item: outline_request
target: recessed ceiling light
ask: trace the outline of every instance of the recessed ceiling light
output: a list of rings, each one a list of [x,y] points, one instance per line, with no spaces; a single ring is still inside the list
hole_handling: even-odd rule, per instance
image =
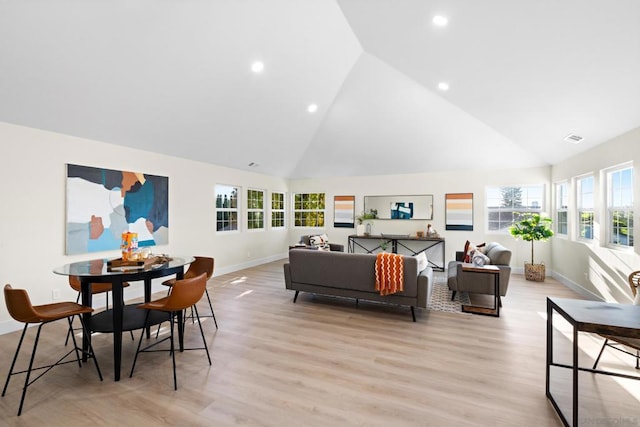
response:
[[[307,111],[310,113],[314,113],[316,112],[318,108],[317,104],[311,104],[307,107]]]
[[[432,21],[434,25],[439,26],[445,26],[448,24],[448,20],[446,17],[439,15],[437,15],[433,17]]]
[[[438,89],[442,91],[447,91],[449,88],[449,84],[445,82],[440,82],[438,85]]]
[[[251,68],[254,73],[260,73],[263,71],[264,67],[264,63],[260,61],[257,61],[252,63]]]

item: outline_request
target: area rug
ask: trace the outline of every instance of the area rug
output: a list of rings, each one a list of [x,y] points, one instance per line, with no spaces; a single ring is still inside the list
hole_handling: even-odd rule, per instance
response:
[[[469,294],[465,292],[457,292],[454,300],[451,300],[451,293],[446,282],[446,277],[443,275],[438,275],[434,274],[434,282],[431,299],[428,305],[428,310],[448,312],[462,313],[462,304],[470,304]]]

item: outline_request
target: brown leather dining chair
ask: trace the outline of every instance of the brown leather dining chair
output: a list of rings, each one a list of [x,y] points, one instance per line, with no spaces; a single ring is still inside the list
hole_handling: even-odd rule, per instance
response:
[[[108,310],[109,308],[109,298],[108,293],[112,291],[112,283],[91,283],[91,295],[103,294],[104,292],[106,298],[106,302],[105,309]],[[77,292],[76,303],[79,303],[82,291],[81,290],[81,282],[79,276],[69,276],[69,286]],[[68,331],[67,336],[65,342],[65,347],[68,343],[69,338],[73,331],[74,330],[79,330],[82,328],[73,328]],[[123,288],[131,286],[127,281],[122,283]],[[132,340],[135,340],[132,331],[131,336]]]
[[[78,316],[82,324],[84,333],[87,333],[81,314],[91,313],[94,309],[72,302],[62,302],[33,306],[26,290],[13,288],[8,284],[4,288],[5,302],[9,313],[13,319],[25,324],[1,395],[5,396],[12,375],[26,374],[17,416],[21,415],[26,394],[28,387],[54,367],[63,364],[77,362],[80,367],[82,366],[80,355],[83,350],[76,344],[75,335],[71,334],[75,348],[69,351],[56,362],[50,365],[33,367],[37,348],[42,328],[46,324],[63,319],[67,319],[69,328],[72,329],[73,317]],[[15,365],[26,333],[30,324],[39,324],[29,364],[28,369],[14,372]],[[99,377],[102,382],[102,375],[92,347],[89,346],[87,356],[93,359]],[[46,370],[31,381],[31,372],[42,369]],[[75,353],[75,360],[64,360],[73,353]]]
[[[137,348],[131,370],[130,376],[132,378],[139,354],[143,352],[158,351],[167,351],[166,349],[152,350],[155,346],[167,340],[170,340],[170,352],[172,357],[173,369],[174,390],[177,390],[176,361],[175,363],[174,324],[184,332],[185,323],[181,321],[176,322],[175,318],[189,307],[193,307],[204,346],[196,348],[187,348],[184,350],[205,350],[207,355],[209,365],[211,365],[211,360],[196,304],[202,297],[206,288],[206,272],[200,275],[195,277],[174,281],[168,296],[160,299],[139,305],[138,308],[146,310],[145,322]],[[142,349],[141,348],[142,341],[144,337],[146,328],[150,326],[150,313],[153,311],[159,311],[169,314],[170,328],[170,336],[156,341]]]
[[[203,273],[205,273],[207,282],[213,275],[215,262],[214,258],[209,257],[195,256],[195,261],[191,263],[188,269],[184,274],[184,279],[198,276]],[[218,329],[217,321],[215,315],[209,293],[205,286],[205,293],[210,309],[211,315],[202,315],[199,317],[211,317],[213,318],[216,329]],[[163,282],[162,284],[166,286],[172,286],[176,279],[171,279]]]
[[[600,334],[605,340],[599,354],[592,368],[595,369],[602,355],[605,348],[608,347],[617,350],[635,357],[636,361],[635,369],[640,369],[640,339],[635,338],[631,338]],[[639,288],[640,282],[640,271],[634,271],[628,275],[628,282],[634,299],[639,291],[640,292]],[[635,353],[627,349],[627,348],[635,350]]]

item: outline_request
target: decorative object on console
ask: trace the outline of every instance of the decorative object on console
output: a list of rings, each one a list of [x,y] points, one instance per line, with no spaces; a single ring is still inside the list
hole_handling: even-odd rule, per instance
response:
[[[364,212],[356,217],[359,225],[357,229],[357,235],[362,235],[369,236],[371,233],[371,220],[378,218],[378,214],[377,210],[373,209],[368,209],[370,210]]]
[[[355,196],[334,196],[334,227],[339,228],[354,228],[355,222]]]
[[[427,225],[426,236],[428,238],[438,238],[439,236],[438,232],[433,228],[431,224],[429,224]]]
[[[445,194],[445,230],[456,230],[473,231],[473,193],[451,193],[449,194]]]
[[[510,234],[517,239],[521,238],[525,241],[531,241],[531,263],[525,263],[525,276],[526,280],[541,282],[545,280],[545,266],[543,263],[537,264],[534,263],[534,241],[546,241],[555,234],[551,229],[552,219],[536,213],[532,214],[524,214],[522,218],[513,224],[509,229]]]

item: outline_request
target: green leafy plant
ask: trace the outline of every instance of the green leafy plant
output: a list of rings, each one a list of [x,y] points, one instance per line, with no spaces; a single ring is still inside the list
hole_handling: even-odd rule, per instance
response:
[[[525,214],[523,218],[513,224],[509,229],[510,234],[516,238],[516,239],[521,238],[525,241],[531,241],[531,264],[534,264],[534,247],[533,245],[535,241],[546,241],[555,234],[550,227],[553,222],[551,218],[541,216],[540,214],[535,213],[533,214]]]
[[[362,224],[364,221],[378,218],[378,213],[376,209],[370,209],[367,211],[362,213],[356,217],[356,221],[357,220],[359,224]]]

